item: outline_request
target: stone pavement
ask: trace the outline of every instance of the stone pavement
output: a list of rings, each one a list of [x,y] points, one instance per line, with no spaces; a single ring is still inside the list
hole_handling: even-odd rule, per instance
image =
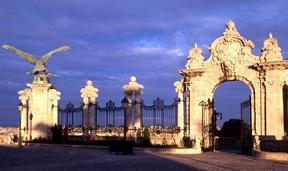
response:
[[[79,170],[83,171],[94,170],[106,171],[113,170],[129,170],[133,171],[142,170],[159,170],[163,171],[188,170],[254,170],[252,171],[261,170],[288,170],[288,165],[269,161],[259,160],[251,157],[221,152],[214,152],[195,155],[171,155],[147,152],[137,152],[133,155],[121,155],[111,154],[105,149],[99,149],[83,147],[69,147],[53,145],[44,146],[42,145],[30,145],[20,149],[13,146],[0,146],[0,170],[25,170],[29,171],[38,170]]]

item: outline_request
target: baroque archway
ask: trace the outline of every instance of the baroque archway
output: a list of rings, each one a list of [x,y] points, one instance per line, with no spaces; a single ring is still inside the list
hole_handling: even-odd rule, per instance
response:
[[[251,118],[252,134],[254,138],[254,149],[258,149],[261,140],[268,136],[274,137],[278,140],[282,139],[285,134],[284,128],[283,91],[283,87],[288,79],[288,61],[284,60],[281,54],[281,50],[276,39],[270,33],[268,37],[264,42],[260,56],[254,56],[251,52],[254,47],[252,41],[246,39],[240,35],[236,28],[234,23],[230,20],[226,25],[223,35],[215,40],[209,48],[211,55],[205,62],[201,48],[197,47],[197,43],[189,52],[188,60],[186,65],[186,69],[181,70],[180,73],[184,78],[181,83],[182,83],[184,95],[186,99],[185,121],[186,134],[192,138],[199,138],[203,139],[203,105],[206,103],[209,109],[209,104],[213,100],[214,92],[218,85],[223,82],[236,80],[244,82],[250,88],[251,96]],[[206,115],[212,115],[213,111],[210,106],[211,111],[207,110]],[[212,122],[211,120],[207,122]]]

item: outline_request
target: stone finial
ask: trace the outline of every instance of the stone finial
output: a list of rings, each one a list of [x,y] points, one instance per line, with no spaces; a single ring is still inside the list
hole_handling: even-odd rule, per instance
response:
[[[225,31],[224,31],[223,35],[226,36],[231,36],[235,35],[233,36],[238,36],[240,35],[236,28],[235,23],[231,20],[229,20],[226,25]]]
[[[186,66],[185,64],[186,69],[189,69],[202,67],[204,59],[203,53],[201,48],[198,48],[197,42],[196,44],[195,42],[194,48],[192,48],[189,52],[188,60]]]
[[[123,90],[125,94],[142,94],[144,87],[143,85],[139,84],[136,82],[136,78],[135,76],[131,76],[130,78],[130,82],[126,85],[123,86]]]
[[[83,101],[85,104],[89,103],[89,98],[90,99],[90,103],[91,102],[95,104],[96,102],[96,97],[98,97],[98,90],[97,88],[93,86],[93,82],[90,80],[89,79],[86,83],[85,87],[80,90],[81,94],[82,99],[83,97]]]
[[[283,60],[282,54],[281,53],[281,49],[278,45],[278,43],[277,39],[273,37],[272,33],[269,33],[268,38],[264,40],[263,47],[261,50],[262,51],[261,58],[260,56],[261,61],[269,62],[274,61],[278,61]]]
[[[183,92],[184,88],[183,83],[183,78],[181,81],[176,81],[174,84],[175,90],[178,94],[178,92]]]

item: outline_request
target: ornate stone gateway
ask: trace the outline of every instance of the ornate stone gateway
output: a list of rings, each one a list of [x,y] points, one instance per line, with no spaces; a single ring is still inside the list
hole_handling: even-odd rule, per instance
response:
[[[195,43],[195,47],[190,50],[186,67],[186,69],[181,70],[180,73],[184,78],[182,81],[177,83],[178,87],[181,82],[182,89],[180,87],[178,93],[186,100],[185,118],[189,118],[185,121],[186,135],[195,139],[199,138],[203,140],[204,136],[203,134],[204,129],[203,120],[211,124],[213,112],[210,110],[203,110],[203,105],[213,101],[214,93],[217,87],[222,83],[226,81],[232,81],[236,80],[244,82],[250,88],[251,100],[251,124],[253,139],[253,146],[254,150],[259,149],[260,140],[261,141],[268,137],[272,137],[279,141],[285,136],[284,126],[283,93],[283,87],[288,79],[288,61],[284,60],[281,54],[281,50],[276,39],[270,33],[268,37],[264,42],[261,55],[257,57],[250,52],[254,47],[252,41],[246,39],[240,35],[236,28],[234,23],[230,20],[226,25],[223,35],[214,41],[209,48],[211,54],[210,58],[205,61],[201,49]]]

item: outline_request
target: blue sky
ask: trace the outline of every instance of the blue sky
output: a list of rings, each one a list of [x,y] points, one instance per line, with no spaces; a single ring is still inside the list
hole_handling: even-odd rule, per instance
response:
[[[62,45],[69,45],[72,49],[68,52],[58,54],[51,58],[48,63],[49,71],[59,76],[51,79],[52,83],[62,92],[61,106],[70,101],[79,105],[81,100],[79,91],[87,79],[93,80],[95,86],[100,90],[98,101],[102,104],[111,98],[118,103],[123,97],[122,86],[127,83],[130,76],[134,75],[138,78],[138,82],[145,86],[143,98],[146,103],[150,104],[153,99],[159,96],[169,104],[176,95],[174,91],[173,83],[182,77],[177,72],[185,66],[188,51],[196,41],[203,50],[206,59],[211,55],[206,48],[222,34],[226,23],[230,18],[234,21],[241,35],[253,41],[255,45],[254,54],[259,56],[264,40],[270,31],[278,40],[284,57],[287,56],[288,42],[288,2],[284,0],[264,1],[251,1],[211,0],[207,1],[181,0],[100,0],[48,0],[44,1],[30,0],[0,0],[0,44],[8,43],[39,57],[49,51]],[[31,76],[24,73],[32,70],[32,66],[23,59],[6,50],[0,48],[0,125],[17,125],[18,115],[16,106],[18,102],[17,91],[25,88],[25,83],[31,82]],[[228,82],[216,90],[216,108],[228,117],[239,116],[239,103],[249,96],[248,88],[241,84]]]

